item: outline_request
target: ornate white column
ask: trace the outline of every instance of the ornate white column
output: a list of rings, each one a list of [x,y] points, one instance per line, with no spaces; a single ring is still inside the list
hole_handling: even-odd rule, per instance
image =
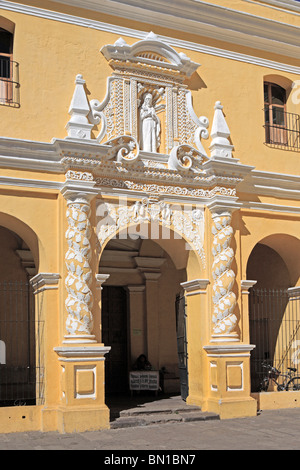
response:
[[[68,243],[68,249],[65,256],[65,261],[67,269],[67,276],[65,280],[65,284],[68,294],[65,304],[66,305],[67,313],[65,342],[96,342],[95,337],[92,333],[93,329],[93,318],[91,309],[93,305],[93,295],[90,287],[92,282],[91,255],[91,246],[90,242],[91,232],[91,228],[89,219],[90,215],[90,202],[96,196],[97,192],[93,187],[95,182],[84,182],[81,184],[71,181],[66,183],[62,191],[63,196],[67,199],[67,209],[66,214],[68,223],[68,227],[65,235]]]
[[[213,311],[212,320],[213,326],[212,337],[212,341],[240,341],[238,319],[235,313],[236,301],[236,296],[233,291],[233,286],[235,281],[236,275],[232,268],[232,264],[235,256],[235,252],[231,245],[233,234],[233,229],[231,223],[232,213],[241,206],[234,201],[221,201],[217,198],[208,206],[212,214],[212,236],[213,234],[212,249],[213,261],[212,266],[213,288]]]

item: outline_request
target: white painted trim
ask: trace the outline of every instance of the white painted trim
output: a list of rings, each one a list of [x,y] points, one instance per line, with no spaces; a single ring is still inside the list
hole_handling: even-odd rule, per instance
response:
[[[56,273],[38,273],[38,274],[31,278],[30,281],[31,284],[34,292],[34,294],[38,294],[43,291],[48,290],[58,289],[58,285],[60,277],[61,277],[60,274]]]
[[[201,294],[206,294],[207,290],[206,292],[207,287],[210,282],[208,279],[195,279],[193,280],[184,282],[180,284],[183,288],[185,290],[185,294],[187,297],[192,295]]]
[[[263,203],[259,202],[247,201],[241,201],[241,207],[242,209],[246,209],[264,211],[268,211],[282,213],[289,213],[299,215],[300,213],[300,207],[294,206],[288,206],[276,204]]]
[[[254,286],[257,282],[257,280],[241,280],[241,293],[249,295],[249,289]]]
[[[290,13],[292,12],[297,15],[300,14],[300,7],[299,3],[296,3],[295,0],[286,0],[282,1],[278,0],[242,0],[245,2],[251,3],[256,5],[259,4],[259,6],[263,6],[265,7],[287,12]]]
[[[243,45],[277,52],[279,45],[282,52],[298,58],[297,45],[298,28],[292,25],[232,9],[220,5],[216,5],[200,0],[182,0],[173,4],[171,8],[169,0],[150,0],[146,2],[142,0],[99,0],[57,0],[61,3],[115,16],[161,26],[168,27],[172,24],[173,29],[199,34],[200,30],[202,35],[223,41],[226,36],[226,42],[238,43]]]
[[[8,186],[12,186],[32,188],[39,189],[48,189],[61,190],[63,186],[63,183],[57,181],[53,182],[53,181],[38,180],[22,178],[16,178],[12,177],[0,176],[0,187],[1,185]]]
[[[111,347],[107,346],[94,346],[74,346],[66,347],[68,346],[55,347],[54,350],[58,355],[60,361],[65,362],[84,362],[105,361],[105,355],[110,351]]]
[[[102,273],[98,274],[96,274],[96,288],[102,290],[102,284],[107,281],[110,276],[110,274]]]
[[[249,357],[251,351],[257,346],[246,344],[237,344],[233,345],[209,345],[202,347],[207,353],[208,357],[237,357],[235,358],[244,357]]]
[[[300,295],[300,286],[294,286],[296,287],[292,287],[287,289],[288,293],[289,296],[291,297],[295,297],[295,296],[299,297]]]
[[[144,39],[147,34],[143,31],[128,28],[66,14],[23,5],[4,0],[0,0],[0,9],[7,10],[51,20],[67,23],[83,27],[90,28],[119,35],[123,35],[137,39]],[[196,51],[202,53],[239,61],[276,70],[300,75],[300,67],[244,54],[182,40],[178,40],[175,38],[163,36],[158,36],[161,40],[166,42],[171,46]],[[261,48],[254,45],[254,36],[250,35],[249,42],[246,46]],[[201,25],[197,23],[197,28],[195,32],[198,35],[200,30],[205,35]],[[279,48],[284,53],[280,43],[277,43],[273,52],[278,52]],[[225,31],[223,30],[220,39],[224,40]],[[299,57],[298,49],[296,47],[295,58]],[[167,27],[171,26],[168,21]],[[179,24],[177,29],[181,30]],[[261,45],[263,51],[264,49]]]
[[[280,198],[291,198],[296,200],[300,200],[300,176],[296,175],[278,173],[255,170],[253,170],[242,182],[238,184],[237,190],[243,192],[275,197]]]

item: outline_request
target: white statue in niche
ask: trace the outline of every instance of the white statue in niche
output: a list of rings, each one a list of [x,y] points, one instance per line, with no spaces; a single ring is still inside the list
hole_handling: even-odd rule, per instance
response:
[[[140,144],[141,150],[152,152],[156,152],[160,144],[160,120],[157,115],[155,109],[153,105],[153,98],[151,93],[147,93],[144,98],[143,104],[140,109]]]

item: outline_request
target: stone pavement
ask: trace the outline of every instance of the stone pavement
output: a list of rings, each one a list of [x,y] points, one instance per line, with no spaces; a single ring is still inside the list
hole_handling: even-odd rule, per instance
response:
[[[123,455],[144,455],[144,459],[129,466],[136,466],[140,463],[145,463],[149,454],[161,455],[169,451],[174,454],[186,451],[190,454],[196,451],[207,450],[300,450],[300,409],[293,409],[266,411],[260,412],[256,417],[225,420],[213,419],[205,419],[193,421],[177,421],[155,422],[145,425],[141,425],[91,432],[68,434],[32,432],[24,433],[0,434],[0,450],[101,450],[99,457],[99,463],[108,463],[104,459]],[[149,410],[152,405],[148,404]],[[144,450],[142,454],[137,453]]]

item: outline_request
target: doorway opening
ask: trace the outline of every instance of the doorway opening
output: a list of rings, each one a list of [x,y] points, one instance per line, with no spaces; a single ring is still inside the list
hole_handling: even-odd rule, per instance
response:
[[[169,395],[180,395],[180,376],[177,344],[176,299],[182,292],[181,283],[186,281],[186,262],[187,256],[182,250],[185,246],[183,240],[168,240],[172,248],[167,251],[167,241],[134,238],[113,239],[108,242],[100,259],[99,273],[111,275],[102,287],[101,321],[102,329],[102,342],[112,349],[106,357],[106,395],[109,399],[112,396],[143,397],[147,400],[157,399],[157,397]],[[142,372],[138,365],[138,359],[142,354],[151,365]],[[155,373],[157,377],[157,387],[155,380]]]

